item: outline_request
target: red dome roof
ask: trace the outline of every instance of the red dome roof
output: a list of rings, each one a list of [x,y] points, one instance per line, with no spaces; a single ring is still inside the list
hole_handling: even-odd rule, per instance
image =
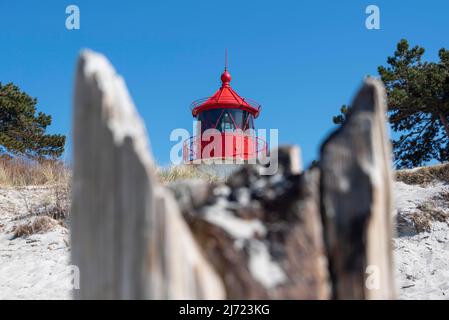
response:
[[[225,68],[225,70],[221,76],[222,85],[220,89],[213,94],[210,98],[201,99],[196,101],[192,103],[192,115],[195,117],[198,113],[208,109],[221,108],[230,108],[243,109],[252,113],[256,118],[259,114],[260,110],[260,105],[257,103],[239,96],[230,86],[231,76],[229,72]]]

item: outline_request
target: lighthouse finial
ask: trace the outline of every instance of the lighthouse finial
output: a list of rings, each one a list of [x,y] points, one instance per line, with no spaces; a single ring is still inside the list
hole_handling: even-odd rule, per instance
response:
[[[231,76],[227,70],[227,49],[225,49],[225,66],[224,71],[221,76],[222,86],[229,86],[229,84],[231,80]]]
[[[225,66],[224,70],[227,71],[227,59],[228,61],[227,57],[228,53],[227,55],[227,48],[225,48]]]

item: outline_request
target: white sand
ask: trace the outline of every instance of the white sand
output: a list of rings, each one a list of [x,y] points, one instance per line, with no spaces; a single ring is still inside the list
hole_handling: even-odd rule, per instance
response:
[[[48,232],[41,234],[35,234],[25,238],[17,238],[11,241],[12,235],[11,230],[13,226],[31,221],[34,217],[27,216],[30,210],[37,208],[46,203],[52,201],[52,189],[44,187],[24,188],[18,189],[0,188],[0,299],[71,299],[72,281],[74,277],[69,261],[70,251],[68,245],[69,237],[67,229],[58,225]]]
[[[48,232],[11,240],[13,226],[29,221],[34,218],[26,215],[29,211],[52,201],[52,189],[47,187],[29,187],[25,188],[0,188],[0,299],[70,299],[74,276],[73,269],[69,264],[70,254],[68,229],[58,225]],[[416,233],[412,224],[407,232],[403,231],[392,240],[396,259],[396,275],[399,299],[449,299],[449,228],[446,223],[434,222],[431,232]],[[449,186],[440,183],[424,187],[407,185],[398,181],[395,186],[397,214],[410,222],[407,218],[417,210],[417,206],[427,202],[444,211],[449,213],[449,204],[434,200],[435,196],[443,192],[449,192]]]
[[[398,293],[400,299],[449,299],[449,226],[445,223],[433,222],[431,232],[397,234],[399,235],[393,240],[393,244],[396,260],[396,277],[398,285]],[[406,219],[412,213],[417,211],[416,207],[426,202],[431,204],[433,208],[438,208],[449,214],[449,204],[433,199],[439,194],[445,192],[449,192],[449,186],[439,183],[424,187],[407,185],[398,181],[395,189],[398,214]]]

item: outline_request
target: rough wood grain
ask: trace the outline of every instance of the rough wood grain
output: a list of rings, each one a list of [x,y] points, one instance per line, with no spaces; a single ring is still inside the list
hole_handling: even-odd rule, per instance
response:
[[[248,166],[230,176],[226,184],[220,184],[208,189],[201,186],[201,182],[189,183],[178,183],[171,186],[194,235],[203,248],[207,257],[220,275],[226,287],[226,297],[230,299],[325,299],[330,297],[328,275],[319,209],[319,170],[315,168],[303,174],[298,174],[300,166],[298,162],[299,156],[297,147],[284,147],[279,150],[280,168],[275,176],[259,176],[257,168]]]
[[[321,204],[330,264],[334,298],[343,299],[394,299],[393,265],[391,244],[392,234],[392,183],[390,143],[386,131],[386,98],[382,84],[374,79],[367,79],[352,104],[352,111],[347,120],[322,146],[320,163],[321,169]]]
[[[173,199],[157,182],[153,174],[153,164],[143,123],[137,113],[122,79],[104,57],[89,50],[81,54],[77,67],[74,103],[73,141],[74,147],[72,208],[71,213],[72,263],[80,268],[80,290],[75,290],[75,297],[81,299],[132,299],[161,298],[168,299],[223,298],[223,287],[218,277],[203,257],[184,222]]]

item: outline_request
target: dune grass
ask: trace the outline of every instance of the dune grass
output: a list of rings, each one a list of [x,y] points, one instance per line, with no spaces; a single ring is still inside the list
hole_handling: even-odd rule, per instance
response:
[[[194,179],[198,179],[205,180],[212,183],[217,182],[221,179],[219,177],[202,171],[193,165],[180,165],[178,166],[173,166],[166,168],[158,168],[157,173],[159,178],[162,183],[168,183],[173,182],[179,180]]]
[[[66,185],[70,184],[71,174],[71,170],[62,161],[45,161],[39,162],[21,158],[0,158],[0,187],[16,187],[31,186],[54,185]],[[157,176],[162,183],[170,183],[178,180],[193,179],[201,179],[210,182],[217,182],[220,178],[214,175],[200,170],[195,165],[180,165],[164,168],[157,168]]]
[[[423,167],[414,169],[400,170],[396,172],[396,177],[397,181],[400,181],[410,185],[422,185],[424,186],[432,182],[439,181],[449,183],[449,163]]]
[[[69,184],[71,176],[71,171],[62,161],[44,161],[40,162],[19,158],[5,158],[0,157],[0,187],[4,187],[48,185],[60,184],[65,185]],[[424,186],[435,181],[440,181],[449,183],[449,163],[444,164],[422,167],[414,169],[398,170],[396,173],[396,179],[407,184]],[[179,165],[165,168],[157,168],[157,175],[162,183],[169,183],[177,180],[192,179],[201,179],[212,183],[220,181],[220,177],[200,170],[195,165]]]
[[[60,161],[50,161],[50,160],[39,162],[21,158],[0,158],[0,186],[5,187],[27,186],[36,185],[42,185],[67,184],[70,179],[70,171],[65,164]]]

